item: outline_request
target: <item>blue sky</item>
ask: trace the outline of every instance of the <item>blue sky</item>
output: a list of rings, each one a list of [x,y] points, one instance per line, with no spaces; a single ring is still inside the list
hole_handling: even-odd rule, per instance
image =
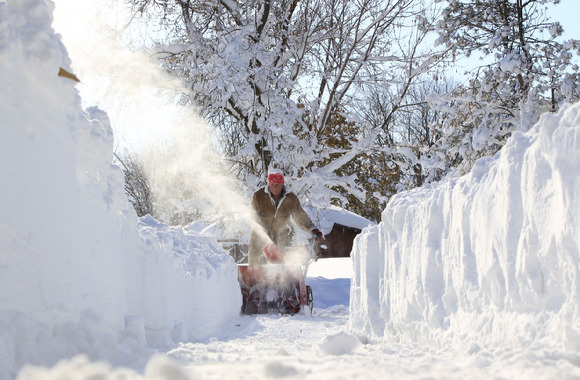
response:
[[[577,19],[580,14],[580,1],[576,0],[561,0],[559,4],[551,7],[548,14],[552,21],[559,21],[564,29],[564,39],[574,38],[576,39],[580,39],[580,21]]]

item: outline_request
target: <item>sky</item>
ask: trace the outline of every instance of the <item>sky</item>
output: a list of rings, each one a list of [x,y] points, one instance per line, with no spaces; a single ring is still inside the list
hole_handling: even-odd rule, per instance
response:
[[[560,3],[552,7],[549,14],[552,19],[560,22],[564,29],[564,37],[567,38],[580,39],[580,24],[578,21],[578,14],[580,14],[580,2],[573,0],[561,0]]]

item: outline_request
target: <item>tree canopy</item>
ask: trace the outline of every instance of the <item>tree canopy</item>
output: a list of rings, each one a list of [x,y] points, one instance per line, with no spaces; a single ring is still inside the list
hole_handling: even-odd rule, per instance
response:
[[[264,182],[266,169],[277,165],[293,180],[293,191],[320,209],[334,203],[378,222],[384,205],[395,192],[438,180],[449,173],[466,173],[478,157],[495,153],[518,125],[528,129],[543,112],[554,111],[564,102],[578,99],[578,78],[572,58],[580,45],[575,41],[558,42],[563,28],[546,17],[546,5],[558,1],[536,0],[477,0],[424,2],[416,0],[177,0],[171,1],[129,0],[136,14],[163,27],[153,49],[164,68],[183,80],[191,90],[186,98],[214,128],[217,145],[232,172],[252,190]],[[444,74],[460,57],[483,55],[483,63],[468,74],[465,83]]]

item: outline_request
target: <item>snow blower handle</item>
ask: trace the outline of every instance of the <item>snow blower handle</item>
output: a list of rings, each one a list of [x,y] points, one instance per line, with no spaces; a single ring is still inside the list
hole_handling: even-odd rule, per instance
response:
[[[315,241],[320,242],[325,241],[324,236],[320,230],[315,228],[316,229],[312,229],[312,237]]]
[[[318,260],[321,249],[326,249],[326,246],[321,243],[325,240],[324,236],[321,231],[317,229],[313,229],[312,231],[311,240],[311,252],[312,258],[315,262]]]

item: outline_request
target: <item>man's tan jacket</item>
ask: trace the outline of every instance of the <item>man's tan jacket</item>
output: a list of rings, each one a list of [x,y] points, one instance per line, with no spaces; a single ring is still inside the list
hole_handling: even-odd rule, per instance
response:
[[[299,200],[296,195],[283,189],[282,194],[277,206],[267,186],[256,191],[253,195],[251,204],[254,215],[254,219],[256,223],[252,228],[250,240],[248,259],[249,265],[262,265],[268,262],[263,252],[263,247],[267,245],[270,241],[274,241],[282,249],[290,244],[292,230],[290,224],[290,216],[299,227],[309,232],[315,228],[313,222],[302,208]]]

